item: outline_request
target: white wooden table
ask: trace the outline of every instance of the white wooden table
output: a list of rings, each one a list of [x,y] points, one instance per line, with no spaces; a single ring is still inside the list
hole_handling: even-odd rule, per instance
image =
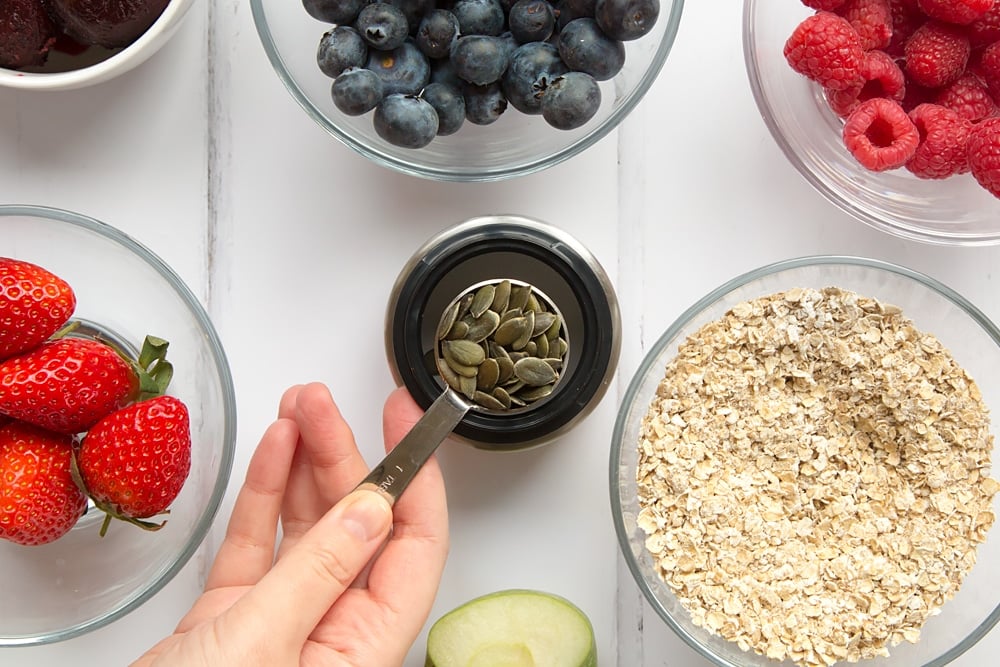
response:
[[[448,442],[439,450],[450,498],[452,549],[432,619],[471,597],[505,587],[549,589],[576,602],[594,621],[601,665],[695,667],[707,666],[649,611],[620,563],[607,494],[608,447],[619,397],[645,350],[682,310],[725,280],[764,263],[793,256],[821,253],[861,254],[905,264],[955,287],[994,319],[1000,319],[1000,298],[995,275],[1000,248],[951,249],[900,240],[855,222],[819,196],[789,165],[769,135],[752,100],[744,71],[739,2],[687,2],[673,54],[646,99],[618,131],[573,160],[534,176],[489,185],[436,183],[397,174],[369,163],[324,133],[287,94],[266,60],[245,0],[198,2],[171,43],[135,71],[91,89],[59,93],[0,92],[0,202],[41,204],[75,210],[118,227],[152,249],[171,265],[202,299],[217,326],[232,364],[239,411],[237,455],[231,488],[209,540],[181,573],[146,605],[111,626],[62,644],[0,651],[0,666],[124,665],[170,631],[197,595],[256,440],[272,418],[284,387],[317,379],[328,383],[371,463],[379,458],[381,405],[392,384],[382,342],[384,310],[394,278],[414,250],[446,226],[486,213],[511,213],[534,217],[566,229],[593,251],[616,284],[625,331],[617,385],[574,432],[550,447],[505,457]],[[968,667],[991,665],[1000,645],[998,630],[953,664]],[[423,635],[405,663],[410,667],[423,665]]]

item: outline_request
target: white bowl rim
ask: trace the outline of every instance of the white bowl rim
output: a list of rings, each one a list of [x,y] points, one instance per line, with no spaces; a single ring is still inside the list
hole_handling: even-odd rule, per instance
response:
[[[0,225],[5,217],[22,216],[43,218],[58,221],[93,232],[133,252],[164,278],[178,294],[188,307],[206,336],[223,389],[223,413],[232,417],[226,421],[219,456],[218,476],[211,495],[206,502],[204,511],[184,548],[159,577],[138,589],[115,609],[102,616],[89,619],[70,627],[41,636],[23,637],[0,637],[0,649],[6,646],[23,646],[49,644],[77,637],[112,623],[138,608],[166,586],[187,563],[204,542],[227,491],[235,454],[237,413],[233,380],[225,352],[215,328],[200,302],[183,281],[160,257],[128,235],[114,227],[90,217],[64,209],[34,205],[0,205]]]
[[[23,72],[0,67],[0,87],[5,87],[29,90],[70,90],[105,81],[128,71],[142,63],[157,51],[170,37],[188,11],[196,0],[171,0],[159,17],[142,35],[126,47],[106,59],[83,68],[61,72]]]

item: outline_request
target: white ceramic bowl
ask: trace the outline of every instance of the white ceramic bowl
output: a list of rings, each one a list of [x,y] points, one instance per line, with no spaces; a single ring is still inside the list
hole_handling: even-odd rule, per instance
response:
[[[558,130],[548,126],[540,116],[522,114],[511,106],[492,125],[480,126],[467,122],[455,134],[435,138],[428,146],[418,149],[401,148],[385,141],[374,131],[371,112],[360,116],[346,116],[334,106],[331,97],[331,79],[321,72],[315,59],[321,36],[333,26],[314,19],[303,8],[301,0],[250,0],[253,17],[265,50],[279,78],[308,115],[329,133],[362,155],[381,165],[409,174],[444,181],[493,181],[536,172],[562,162],[588,148],[612,131],[641,100],[658,75],[672,47],[681,17],[683,0],[661,0],[657,22],[650,32],[637,39],[626,42],[626,57],[623,69],[612,79],[601,83],[602,103],[595,116],[583,126],[572,130]]]
[[[821,289],[831,285],[898,306],[919,330],[935,335],[979,384],[985,404],[992,409],[994,434],[1000,400],[1000,330],[981,311],[957,293],[929,277],[902,267],[865,258],[820,256],[796,259],[765,266],[737,277],[715,289],[681,314],[650,348],[630,382],[621,405],[613,433],[610,460],[610,492],[613,518],[622,554],[637,585],[659,618],[699,655],[718,667],[790,667],[791,662],[778,662],[747,651],[693,623],[688,612],[662,578],[646,546],[646,533],[638,525],[639,501],[636,475],[641,422],[648,412],[668,362],[676,356],[680,344],[706,324],[714,322],[739,303],[796,287]],[[890,647],[890,657],[867,660],[857,664],[873,667],[942,667],[964,652],[992,630],[1000,618],[1000,527],[994,525],[977,550],[978,560],[955,597],[941,607],[940,614],[929,619],[923,627],[919,641]],[[1000,512],[1000,493],[993,498],[993,513]]]
[[[808,182],[830,201],[862,222],[897,236],[931,243],[953,245],[983,245],[1000,243],[1000,200],[988,193],[968,174],[937,181],[920,180],[904,169],[875,173],[862,168],[842,144],[841,133],[843,121],[829,109],[820,87],[793,70],[784,58],[783,47],[796,26],[813,11],[797,0],[745,0],[743,20],[744,56],[751,87],[760,112],[772,135],[789,160]]]
[[[111,79],[132,69],[145,61],[163,46],[176,31],[195,0],[171,0],[157,20],[141,36],[128,46],[111,50],[92,46],[76,56],[53,52],[44,66],[25,71],[0,68],[0,87],[33,90],[70,90],[95,84]]]
[[[162,530],[149,532],[120,521],[113,522],[104,538],[98,535],[104,513],[92,507],[67,534],[48,544],[28,547],[0,539],[0,571],[3,575],[0,615],[0,650],[4,646],[43,644],[67,639],[103,626],[139,607],[172,579],[202,544],[227,488],[235,447],[236,417],[234,391],[228,363],[214,327],[196,297],[163,261],[125,234],[101,222],[67,211],[40,207],[0,206],[0,255],[30,261],[64,278],[73,288],[78,300],[73,318],[85,320],[121,346],[137,348],[148,333],[169,340],[168,358],[176,371],[167,392],[186,402],[191,418],[192,451],[190,472]]]

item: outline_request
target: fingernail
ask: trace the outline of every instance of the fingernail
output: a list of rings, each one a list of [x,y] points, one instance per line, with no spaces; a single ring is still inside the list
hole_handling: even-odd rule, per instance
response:
[[[388,502],[379,493],[363,490],[359,490],[352,493],[353,497],[345,508],[341,518],[342,524],[345,530],[360,541],[367,542],[382,536],[391,521],[391,509]]]

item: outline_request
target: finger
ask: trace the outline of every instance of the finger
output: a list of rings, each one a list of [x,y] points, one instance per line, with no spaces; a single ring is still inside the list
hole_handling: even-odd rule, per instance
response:
[[[279,419],[266,430],[248,465],[245,480],[238,494],[225,535],[206,582],[206,591],[219,587],[253,585],[269,570],[273,563],[277,524],[287,483],[291,461],[298,437],[298,426],[291,420]]]
[[[278,554],[279,558],[322,516],[338,501],[351,490],[365,473],[365,465],[355,444],[353,434],[341,415],[327,387],[319,382],[297,388],[294,405],[290,409],[299,426],[300,442],[292,466],[286,500],[282,510],[283,539]]]
[[[375,552],[387,535],[392,521],[392,511],[387,501],[377,492],[360,490],[351,493],[320,519],[310,531],[243,597],[234,604],[225,621],[238,633],[266,633],[270,641],[284,642],[289,650],[298,649]]]
[[[332,505],[352,490],[368,474],[367,466],[356,445],[353,433],[341,414],[326,386],[316,383],[303,388],[296,403],[296,419],[299,425],[302,440],[309,457],[316,483],[316,487],[322,498]]]
[[[300,384],[289,387],[283,394],[279,402],[278,417],[283,418],[294,419],[294,408],[297,397],[303,386]]]
[[[400,622],[412,625],[407,631],[414,633],[418,632],[432,605],[446,560],[449,546],[448,514],[444,480],[436,458],[432,456],[424,465],[394,506],[394,522],[392,536],[369,572],[369,591],[382,603],[399,612]],[[423,414],[404,388],[391,393],[386,402],[383,420],[387,449],[391,449]]]

